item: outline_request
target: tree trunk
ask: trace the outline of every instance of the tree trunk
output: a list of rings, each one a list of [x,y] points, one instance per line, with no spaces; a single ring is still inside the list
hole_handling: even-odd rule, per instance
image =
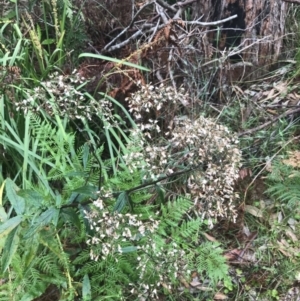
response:
[[[256,71],[253,75],[258,76],[259,70],[264,71],[273,63],[277,61],[282,51],[282,47],[287,11],[287,4],[281,0],[197,0],[194,4],[194,18],[204,17],[200,21],[208,22],[220,20],[236,14],[238,17],[225,23],[221,27],[221,33],[219,38],[217,38],[218,32],[211,33],[210,40],[221,50],[233,48],[242,51],[232,57],[234,59],[239,57],[242,61],[251,63]]]

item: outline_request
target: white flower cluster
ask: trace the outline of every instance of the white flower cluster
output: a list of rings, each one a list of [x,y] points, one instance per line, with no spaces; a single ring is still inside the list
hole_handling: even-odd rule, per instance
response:
[[[87,244],[91,246],[90,253],[90,257],[93,261],[112,259],[118,262],[118,258],[127,254],[132,255],[128,257],[136,267],[136,272],[139,278],[139,282],[134,284],[129,284],[132,297],[142,301],[143,298],[158,299],[158,293],[162,287],[170,291],[173,289],[173,284],[177,282],[179,277],[184,274],[189,275],[188,263],[185,259],[186,255],[184,250],[174,242],[165,243],[163,239],[157,236],[158,230],[160,225],[159,221],[150,218],[145,221],[141,220],[141,216],[130,214],[111,213],[105,209],[104,201],[99,197],[94,203],[98,210],[85,211],[85,215],[89,222],[94,234],[91,238],[87,240]],[[135,248],[128,251],[131,247]]]
[[[150,218],[146,221],[141,220],[141,216],[128,213],[124,214],[118,213],[112,213],[104,209],[97,213],[95,211],[85,212],[85,214],[90,223],[91,230],[95,230],[95,234],[87,241],[87,245],[96,246],[96,248],[91,248],[91,254],[90,252],[91,259],[97,261],[100,256],[103,261],[110,255],[113,255],[117,253],[123,253],[123,247],[129,246],[127,244],[134,241],[136,245],[143,237],[155,232],[159,225],[159,221]],[[104,203],[99,198],[96,202],[98,209],[100,203]]]
[[[91,120],[93,114],[96,114],[100,116],[104,123],[108,120],[111,124],[112,112],[112,104],[106,100],[97,101],[92,98],[87,98],[85,94],[76,88],[85,82],[85,78],[81,77],[75,69],[71,75],[61,75],[57,72],[50,74],[48,80],[41,82],[39,86],[33,89],[28,89],[26,93],[27,94],[26,99],[19,102],[15,101],[16,110],[23,110],[25,114],[29,111],[37,113],[41,110],[43,110],[51,116],[56,114],[60,116],[67,116],[72,119],[87,119]]]
[[[141,117],[135,113],[139,120],[143,120],[143,124],[139,124],[139,129],[134,131],[134,136],[140,139],[134,139],[135,144],[131,151],[124,158],[131,169],[138,168],[144,172],[144,180],[149,179],[153,180],[186,170],[188,177],[182,185],[190,195],[194,203],[194,212],[210,221],[218,217],[229,217],[235,220],[236,216],[235,204],[238,196],[234,191],[234,185],[237,178],[241,160],[241,152],[238,148],[238,138],[229,131],[227,127],[217,124],[215,120],[200,116],[176,116],[180,113],[174,109],[179,108],[186,102],[186,95],[164,87],[154,88],[149,86],[141,90],[146,93],[143,99],[140,91],[132,95],[129,101],[134,113],[149,109],[162,111],[167,110],[162,106],[169,106],[169,102],[172,102],[174,111],[172,119],[164,120],[164,131],[160,132],[157,123],[158,119],[149,121],[146,115]],[[178,180],[174,186],[180,193],[180,184]],[[157,96],[162,88],[161,99]],[[179,101],[180,96],[185,99]],[[138,149],[138,141],[141,141]],[[147,101],[151,104],[146,105]]]
[[[154,274],[157,278],[156,284],[147,284],[150,282],[141,281],[139,286],[132,287],[131,293],[137,295],[139,300],[145,298],[155,299],[159,299],[158,292],[163,287],[170,292],[174,289],[173,284],[177,282],[182,274],[189,275],[188,263],[184,259],[186,255],[185,251],[174,242],[169,244],[167,248],[159,247],[153,243],[150,243],[143,246],[145,250],[138,258],[139,263],[138,264],[137,269],[140,279],[152,279]]]

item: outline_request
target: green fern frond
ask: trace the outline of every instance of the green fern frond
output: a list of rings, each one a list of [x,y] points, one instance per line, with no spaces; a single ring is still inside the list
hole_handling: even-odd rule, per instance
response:
[[[182,237],[183,239],[190,240],[194,238],[195,241],[195,239],[197,240],[198,239],[200,230],[203,225],[203,222],[199,219],[194,219],[196,220],[185,221],[184,220],[180,226],[173,229],[172,230],[172,236],[177,237]]]
[[[269,183],[269,187],[266,191],[267,194],[280,201],[281,205],[285,205],[292,209],[299,205],[300,183],[300,172],[292,167],[293,166],[286,165],[279,161],[275,161],[272,167],[272,171],[267,178]]]
[[[228,276],[228,266],[224,257],[222,254],[223,250],[219,246],[217,243],[207,242],[201,244],[197,249],[197,270],[200,275],[205,275],[215,284],[220,280],[225,280]]]
[[[56,257],[52,256],[54,255],[50,253],[49,254],[45,254],[42,256],[40,256],[40,261],[39,259],[38,265],[39,269],[44,273],[50,275],[58,275],[61,273],[60,270],[58,262]]]

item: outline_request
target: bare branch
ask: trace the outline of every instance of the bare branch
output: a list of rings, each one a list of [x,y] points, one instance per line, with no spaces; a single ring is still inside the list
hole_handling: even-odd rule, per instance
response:
[[[282,1],[290,3],[299,4],[300,4],[300,0],[282,0]]]
[[[109,47],[111,46],[116,39],[120,37],[129,27],[127,27],[115,38],[108,44],[103,48],[102,52],[110,52],[119,49],[124,46],[128,44],[131,41],[139,36],[148,32],[153,32],[164,27],[166,25],[164,24],[157,27],[152,28],[146,32],[143,32],[144,26],[126,40],[114,46]],[[185,21],[185,25],[186,24],[198,25],[202,27],[209,26],[215,26],[226,22],[233,19],[237,18],[237,15],[233,15],[225,19],[213,22],[209,22],[189,21]],[[168,21],[162,9],[158,4],[157,7],[158,12],[164,21],[164,22],[168,23]],[[144,25],[148,27],[150,25],[148,24],[144,24]]]
[[[160,16],[164,23],[165,24],[169,23],[168,22],[168,19],[165,13],[164,14],[164,9],[158,4],[156,4],[156,10],[157,12]]]
[[[131,28],[134,22],[137,17],[143,10],[143,9],[152,4],[152,2],[148,3],[147,3],[142,6],[133,17],[129,25],[125,28],[113,39],[103,48],[103,52],[104,52],[117,40],[126,32]]]
[[[184,2],[180,1],[182,2],[177,2],[177,3],[173,5],[176,6],[182,7],[190,4],[197,1],[198,0],[188,0]]]
[[[142,35],[146,33],[151,33],[164,27],[165,27],[165,24],[162,24],[162,25],[150,29],[145,32],[142,31],[143,27],[130,37],[126,40],[118,44],[107,49],[105,46],[102,52],[110,52],[119,49],[124,46],[128,44],[129,42]]]
[[[251,134],[255,132],[263,129],[266,127],[267,127],[275,122],[280,119],[296,113],[300,112],[300,108],[297,108],[293,110],[289,110],[280,115],[265,123],[259,126],[248,130],[240,133],[239,132],[238,137],[239,137]]]
[[[225,19],[217,21],[211,22],[207,22],[191,21],[185,21],[185,24],[190,25],[198,25],[202,27],[213,26],[219,25],[231,20],[237,18],[237,15],[232,15],[234,16],[231,16]]]
[[[173,18],[174,20],[182,18],[181,17],[181,15],[183,11],[182,7],[179,7],[178,11],[176,13]]]
[[[172,11],[176,13],[177,11],[175,8],[164,1],[162,0],[156,0],[157,3],[163,7]]]

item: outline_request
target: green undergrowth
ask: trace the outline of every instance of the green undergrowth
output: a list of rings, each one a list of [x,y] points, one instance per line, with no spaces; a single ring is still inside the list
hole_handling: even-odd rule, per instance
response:
[[[299,133],[298,116],[283,116],[268,126],[254,129],[274,118],[274,110],[264,109],[245,94],[230,95],[230,101],[214,107],[210,103],[218,92],[210,93],[211,83],[199,70],[202,66],[194,66],[192,86],[198,84],[197,96],[205,102],[188,111],[189,95],[182,90],[175,92],[171,86],[137,85],[138,91],[121,103],[105,93],[87,93],[89,80],[75,69],[84,58],[97,59],[116,66],[110,70],[111,75],[120,71],[119,66],[127,66],[145,73],[150,70],[142,66],[97,54],[81,53],[87,40],[81,8],[73,6],[72,1],[46,1],[21,9],[16,2],[12,2],[1,10],[0,35],[0,297],[2,301],[61,300],[209,300],[227,298],[231,300],[279,300],[300,280],[299,205],[299,188],[300,180],[297,145],[289,140]],[[267,188],[254,196],[256,181],[262,181]],[[290,73],[279,80],[288,81]],[[204,87],[198,87],[199,78]]]

